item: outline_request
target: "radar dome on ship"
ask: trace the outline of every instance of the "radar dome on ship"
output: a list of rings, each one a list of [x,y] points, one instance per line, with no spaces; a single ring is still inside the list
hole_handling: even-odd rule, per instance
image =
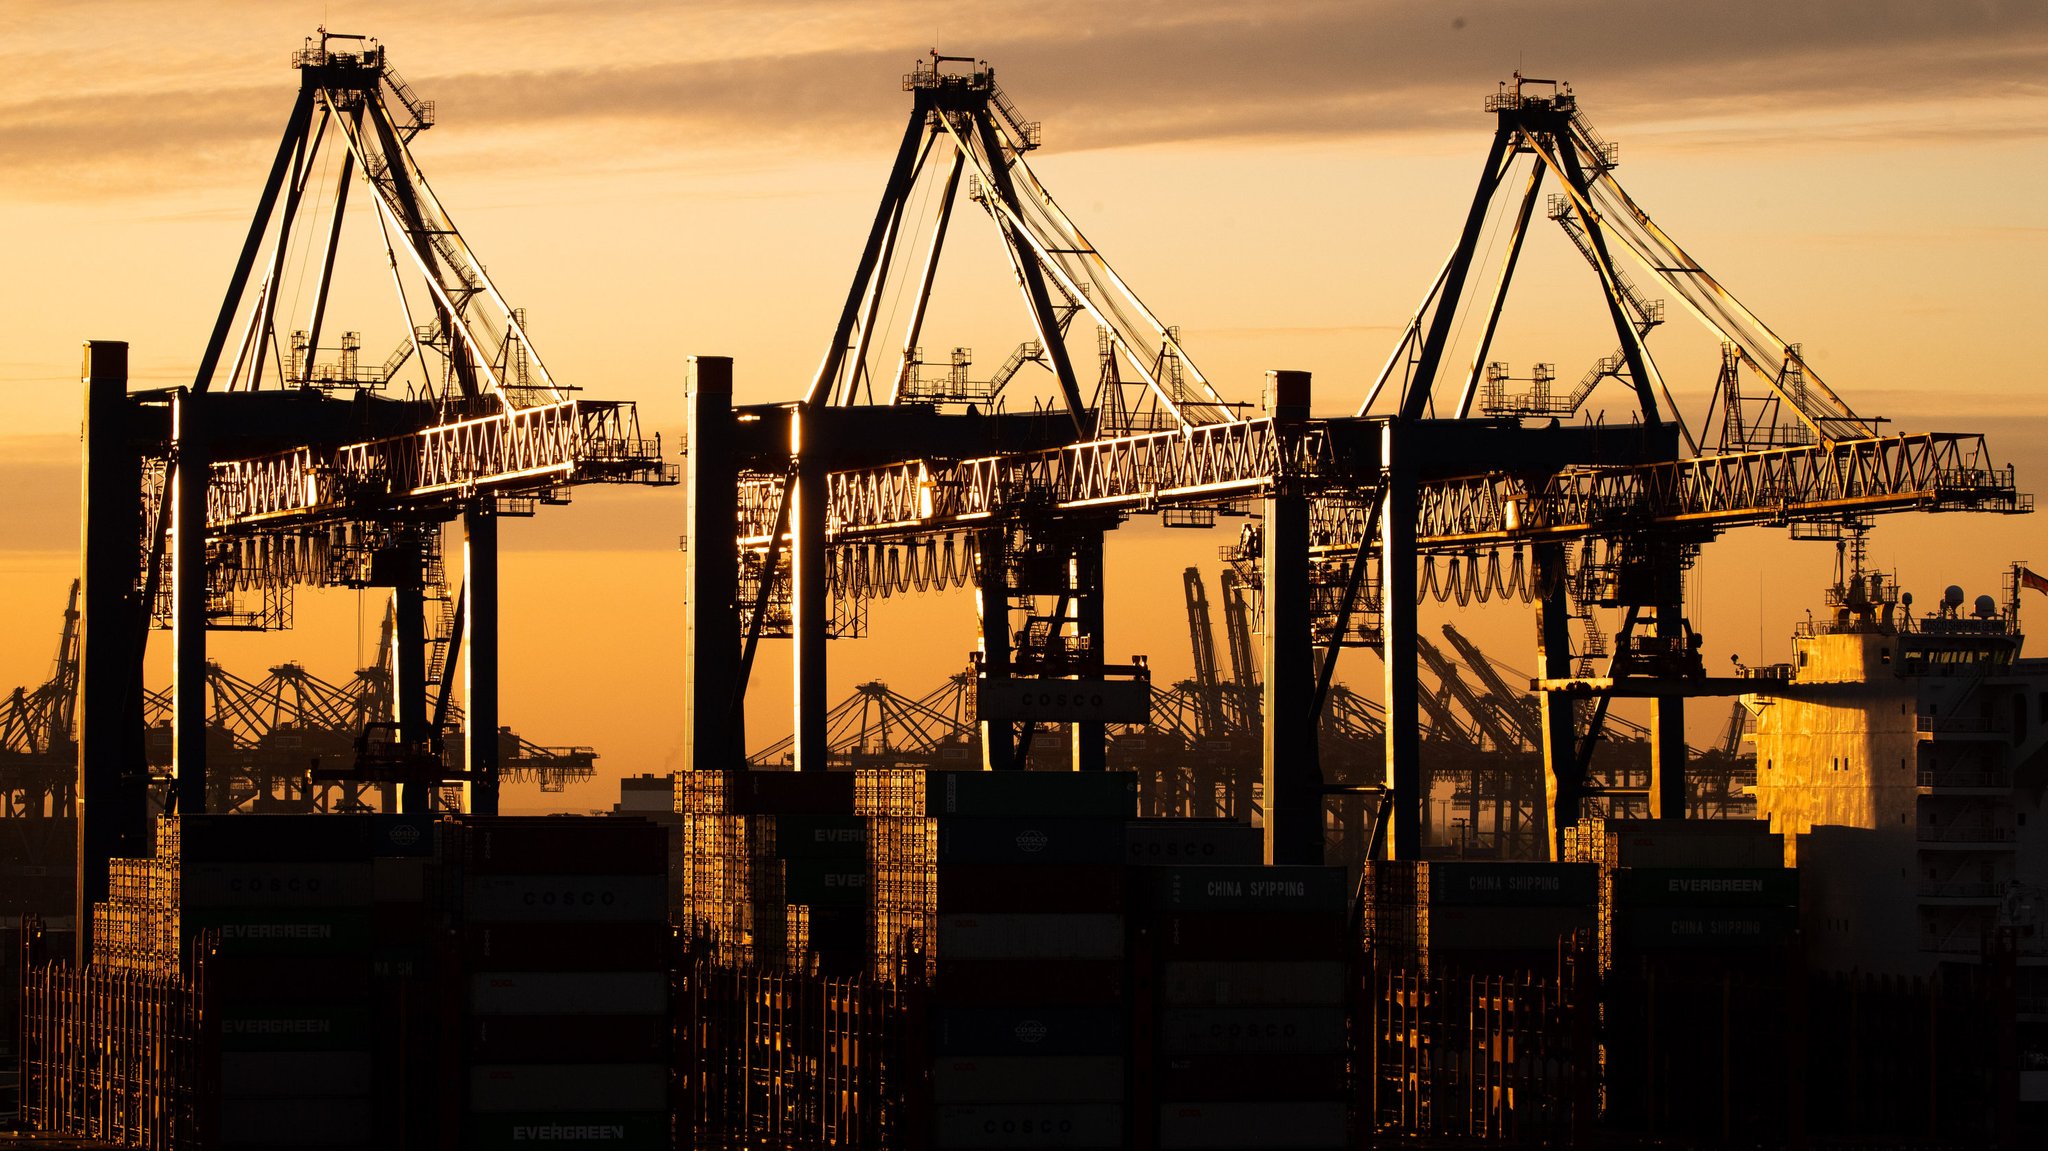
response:
[[[1958,608],[1964,603],[1965,593],[1959,585],[1949,585],[1943,592],[1943,605],[1952,608]]]
[[[1986,619],[1995,617],[1997,613],[1996,603],[1993,597],[1989,595],[1980,595],[1975,598],[1974,605],[1974,614],[1977,618]]]

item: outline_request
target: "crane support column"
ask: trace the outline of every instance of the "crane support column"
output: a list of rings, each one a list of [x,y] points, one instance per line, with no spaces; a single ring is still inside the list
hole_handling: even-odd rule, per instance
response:
[[[1390,858],[1417,859],[1423,846],[1423,815],[1427,799],[1422,790],[1418,712],[1420,702],[1417,660],[1417,462],[1410,458],[1402,420],[1391,420],[1382,427],[1381,591],[1386,753],[1385,785],[1389,789],[1391,818]]]
[[[1577,757],[1574,702],[1562,692],[1538,692],[1544,769],[1545,800],[1549,813],[1549,859],[1561,861],[1564,833],[1579,821],[1582,789],[1581,763]],[[1565,545],[1546,542],[1533,548],[1534,580],[1537,589],[1538,675],[1545,681],[1569,678],[1572,669],[1568,627],[1569,613]]]
[[[826,771],[829,748],[826,717],[830,707],[826,666],[829,596],[826,579],[827,481],[822,413],[809,405],[799,406],[791,415],[792,452],[797,461],[791,524],[792,579],[791,584],[794,768],[799,771]]]
[[[1077,534],[1069,564],[1070,609],[1076,632],[1088,641],[1084,675],[1100,679],[1104,665],[1104,533],[1099,529],[1086,529]],[[1073,766],[1076,771],[1103,771],[1107,769],[1107,725],[1098,721],[1072,723]]]
[[[990,528],[975,532],[977,597],[980,621],[979,668],[981,681],[1008,678],[1012,664],[1012,643],[1009,614],[1009,566],[1007,552],[1007,528]],[[1017,767],[1015,726],[1010,720],[979,720],[984,770],[1009,770]]]
[[[1686,788],[1685,777],[1688,748],[1685,737],[1684,698],[1680,695],[1658,695],[1653,701],[1651,742],[1652,746],[1650,793],[1651,818],[1660,819],[1683,819],[1686,815]],[[1683,616],[1682,593],[1683,568],[1674,559],[1658,567],[1659,594],[1655,634],[1662,652],[1672,659],[1692,660],[1696,654],[1687,646],[1689,637]]]
[[[172,517],[173,681],[173,762],[178,811],[182,816],[206,812],[207,782],[206,778],[207,602],[205,551],[207,480],[210,472],[204,396],[182,389],[173,396],[172,434],[175,463],[171,481]]]
[[[498,814],[501,762],[499,735],[499,608],[498,519],[487,501],[464,510],[464,578],[462,656],[464,663],[465,766],[470,794],[470,812],[490,817]]]
[[[395,586],[392,667],[393,716],[399,740],[414,748],[423,746],[430,737],[432,720],[427,706],[424,575],[421,540],[408,534],[400,545]],[[410,778],[402,785],[401,808],[407,814],[423,814],[433,810],[430,796],[437,788],[430,782]]]
[[[1308,589],[1309,499],[1298,480],[1291,481],[1282,471],[1264,499],[1263,540],[1265,626],[1262,639],[1265,671],[1262,700],[1263,724],[1264,857],[1266,864],[1320,864],[1323,859],[1323,801],[1315,706],[1315,664]],[[1266,378],[1266,406],[1284,446],[1309,414],[1311,377],[1306,371],[1271,371]]]
[[[694,356],[689,360],[686,477],[686,568],[685,625],[684,761],[686,770],[727,769],[741,766],[743,758],[736,730],[735,663],[741,651],[738,611],[738,561],[730,536],[738,517],[737,466],[733,456],[732,361],[728,356]]]
[[[150,613],[136,591],[136,574],[142,569],[141,522],[137,500],[141,471],[127,390],[127,343],[95,340],[85,346],[81,595],[85,628],[78,650],[80,687],[76,716],[77,766],[77,964],[82,967],[91,953],[91,905],[108,897],[109,858],[148,855],[148,782],[142,743],[142,643]]]

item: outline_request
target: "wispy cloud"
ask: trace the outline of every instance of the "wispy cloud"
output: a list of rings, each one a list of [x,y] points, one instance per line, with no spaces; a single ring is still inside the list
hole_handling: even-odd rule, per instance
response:
[[[1476,130],[1479,95],[1512,70],[1573,80],[1603,125],[1653,124],[1673,136],[1694,127],[1697,141],[1797,139],[1801,122],[1820,126],[1809,144],[1881,142],[1889,110],[2010,99],[2014,111],[1928,131],[2041,136],[2048,124],[2024,108],[2048,86],[2048,8],[2035,3],[1820,0],[1796,5],[1746,0],[1703,6],[1647,5],[1627,0],[1564,3],[1305,0],[1252,6],[1220,0],[1103,5],[1057,0],[1017,14],[924,3],[867,4],[856,22],[840,7],[807,2],[754,4],[458,4],[406,41],[414,20],[386,11],[394,61],[464,136],[457,162],[582,164],[644,163],[648,154],[746,149],[867,154],[893,137],[905,104],[895,80],[936,35],[945,51],[970,51],[997,64],[1004,85],[1061,150],[1254,138],[1320,138]],[[206,5],[48,5],[22,23],[21,52],[49,82],[0,85],[0,159],[18,195],[149,194],[169,184],[240,182],[275,139],[290,96],[275,71],[287,43],[261,55],[269,72],[240,77],[217,48],[223,18]],[[106,46],[67,67],[61,45],[105,23],[109,8],[147,20],[151,52],[128,51],[117,87],[84,74],[105,67]],[[1830,129],[1831,112],[1865,113]],[[176,11],[208,14],[181,24]]]

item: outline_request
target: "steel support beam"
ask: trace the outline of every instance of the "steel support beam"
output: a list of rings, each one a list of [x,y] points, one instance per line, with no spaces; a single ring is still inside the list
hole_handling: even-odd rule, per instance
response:
[[[1564,833],[1579,821],[1583,789],[1582,764],[1577,753],[1573,698],[1561,692],[1547,690],[1538,692],[1546,804],[1549,816],[1549,859],[1561,862]],[[1553,679],[1571,674],[1565,544],[1545,543],[1533,548],[1534,580],[1537,591],[1537,664],[1542,678]]]
[[[1669,694],[1655,697],[1652,704],[1650,809],[1652,819],[1683,819],[1687,815],[1685,775],[1688,750],[1684,729],[1685,695]],[[1656,573],[1660,594],[1656,609],[1656,635],[1660,644],[1673,651],[1685,644],[1688,632],[1683,619],[1682,596],[1683,569],[1674,554],[1668,563],[1660,564]]]
[[[738,515],[737,466],[733,453],[732,359],[720,356],[693,356],[689,360],[686,475],[685,634],[684,638],[685,686],[683,705],[685,770],[737,768],[745,758],[738,731],[743,714],[736,698],[735,663],[741,651],[738,609],[738,558],[731,534]]]
[[[393,591],[392,673],[393,718],[399,739],[415,748],[424,744],[431,734],[431,714],[427,699],[423,572],[423,555],[420,540],[407,535],[394,565],[398,576]],[[433,784],[407,780],[401,788],[401,809],[408,814],[424,814],[434,809],[430,796],[436,789]]]
[[[1382,427],[1381,590],[1386,753],[1385,784],[1390,793],[1391,817],[1390,857],[1407,860],[1419,857],[1422,847],[1427,796],[1423,793],[1418,716],[1420,697],[1417,661],[1417,461],[1403,434],[1405,420],[1392,420]]]
[[[1102,678],[1104,662],[1104,531],[1090,527],[1076,534],[1069,564],[1069,610],[1076,632],[1089,640],[1089,653],[1084,674],[1091,678]],[[1093,721],[1071,724],[1073,767],[1076,771],[1107,771],[1107,724]]]
[[[980,628],[978,643],[981,681],[1009,678],[1012,661],[1012,640],[1009,615],[1009,569],[1006,528],[989,528],[975,532],[976,560],[976,591]],[[1013,721],[980,719],[978,723],[981,735],[983,770],[1009,770],[1023,766],[1017,761],[1015,727]]]
[[[502,767],[499,734],[499,523],[488,501],[481,501],[464,512],[464,584],[461,640],[464,678],[465,766],[472,814],[486,816],[498,815]]]
[[[77,806],[76,963],[83,967],[91,953],[91,906],[108,896],[109,859],[145,855],[149,846],[147,772],[142,741],[142,641],[151,613],[136,591],[136,574],[141,566],[140,463],[127,393],[127,343],[95,340],[85,345],[81,579],[83,633],[79,648],[79,697],[77,707]]]
[[[207,812],[206,748],[207,690],[207,595],[205,554],[207,481],[210,473],[206,401],[199,393],[182,389],[173,395],[172,452],[174,461],[169,496],[172,501],[173,753],[177,810],[182,815]]]
[[[824,428],[808,404],[795,410],[791,421],[792,453],[796,459],[797,478],[792,495],[791,544],[792,566],[791,585],[794,769],[826,771],[829,748],[827,717],[830,706],[826,665],[830,602],[827,580],[827,468],[824,458]]]
[[[1315,657],[1309,605],[1309,496],[1298,481],[1272,484],[1263,503],[1262,548],[1264,583],[1262,771],[1264,818],[1264,859],[1267,864],[1320,864],[1323,859],[1323,783],[1318,758]],[[1311,378],[1308,372],[1275,371],[1267,373],[1265,404],[1283,438],[1296,433],[1309,414]]]

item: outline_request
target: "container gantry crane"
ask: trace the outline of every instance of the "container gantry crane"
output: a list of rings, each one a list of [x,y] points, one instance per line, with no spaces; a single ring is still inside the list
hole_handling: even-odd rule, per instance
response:
[[[823,653],[838,599],[859,599],[891,555],[970,554],[958,578],[980,591],[985,682],[1010,675],[1018,605],[1099,653],[1099,532],[1122,516],[1259,501],[1262,519],[1252,546],[1263,618],[1264,805],[1269,860],[1306,862],[1319,856],[1325,791],[1314,739],[1340,647],[1374,638],[1383,651],[1386,714],[1411,717],[1420,706],[1415,615],[1433,559],[1459,571],[1438,594],[1513,594],[1537,603],[1541,739],[1553,851],[1590,793],[1578,701],[1633,694],[1653,700],[1652,814],[1684,814],[1683,698],[1751,690],[1753,683],[1707,677],[1682,602],[1682,573],[1700,544],[1729,529],[1909,511],[2028,512],[2032,504],[1975,433],[1894,434],[1852,411],[1807,362],[1666,235],[1614,180],[1617,151],[1590,129],[1567,85],[1519,79],[1486,102],[1497,127],[1468,220],[1450,258],[1355,416],[1312,418],[1306,373],[1269,373],[1261,415],[1231,407],[1192,367],[1178,336],[1140,307],[1106,309],[1107,288],[1127,289],[1035,182],[1016,178],[1038,137],[996,93],[992,68],[937,57],[912,73],[913,116],[829,352],[802,401],[731,411],[729,361],[710,362],[693,385],[692,447],[719,437],[729,450],[690,455],[693,716],[685,720],[697,748],[724,763],[764,613],[747,607],[787,599],[796,653],[796,766],[823,762],[822,740],[801,733],[823,713]],[[968,156],[1005,237],[1064,410],[948,413],[892,390],[872,332],[911,177],[932,153]],[[1546,179],[1563,189],[1554,217],[1592,268],[1620,349],[1575,404],[1612,378],[1631,399],[1632,424],[1564,423],[1562,407],[1482,388],[1501,308]],[[1663,315],[1618,267],[1624,256],[1645,267],[1724,342],[1721,376],[1706,424],[1686,425],[1645,341]],[[1151,365],[1146,394],[1172,422],[1162,431],[1102,422],[1053,348],[1082,311],[1112,333],[1106,343]],[[1386,723],[1387,848],[1409,858],[1423,849],[1423,792],[1417,724]],[[1520,158],[1531,158],[1508,248],[1490,291],[1473,290],[1485,222]],[[1569,620],[1597,605],[1624,613],[1613,647],[1571,651]],[[1468,307],[1484,314],[1470,364],[1452,364],[1457,319]],[[1084,659],[1049,673],[1097,683],[1105,669]],[[911,303],[914,345],[931,283],[928,264]],[[738,522],[736,550],[711,546],[711,526]],[[1515,556],[1516,587],[1494,577],[1502,552]],[[990,767],[1014,767],[997,740],[984,736]],[[1041,562],[1026,580],[1011,579],[1016,552]],[[1083,730],[1076,765],[1096,766]],[[1181,394],[1162,364],[1182,365]]]
[[[35,688],[18,687],[0,701],[0,818],[68,817],[74,814],[76,749],[75,714],[79,665],[79,581],[74,580],[70,587],[51,678]]]
[[[585,399],[548,369],[530,338],[523,313],[506,300],[427,181],[411,143],[435,123],[434,106],[403,82],[376,40],[322,30],[291,57],[301,82],[226,292],[189,387],[129,393],[126,344],[94,341],[86,349],[84,617],[79,773],[84,810],[81,901],[104,899],[106,858],[148,853],[140,658],[151,625],[171,629],[174,804],[185,813],[206,810],[207,629],[287,627],[297,585],[390,588],[397,608],[392,697],[399,741],[412,750],[399,801],[408,810],[429,811],[451,779],[466,785],[473,810],[494,812],[500,771],[497,711],[497,519],[562,500],[577,483],[676,483],[680,469],[663,462],[659,438],[642,435],[632,403]],[[354,331],[333,339],[336,270],[350,207],[367,204],[381,247],[368,261],[391,286],[401,335],[391,356],[368,363]],[[444,524],[463,524],[463,580],[439,683],[430,685],[426,587]],[[433,718],[460,678],[467,707],[467,760],[458,776],[444,769]],[[309,269],[309,303],[302,319],[290,317],[283,280],[289,267]]]

